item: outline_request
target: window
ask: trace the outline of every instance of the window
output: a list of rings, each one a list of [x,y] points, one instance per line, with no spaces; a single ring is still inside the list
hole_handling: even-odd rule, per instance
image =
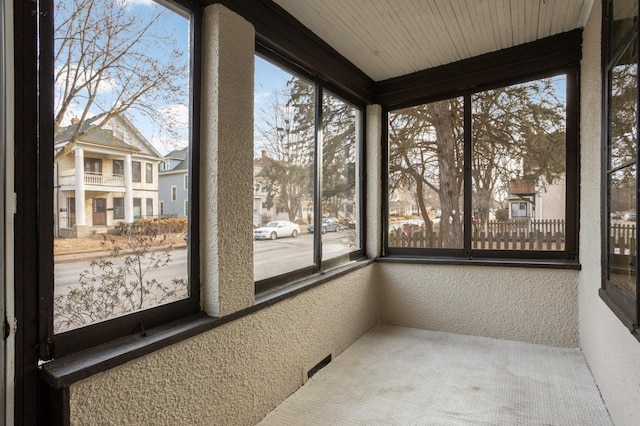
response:
[[[576,260],[575,213],[575,190],[567,190],[567,179],[576,180],[575,158],[568,158],[567,152],[575,152],[576,137],[569,134],[568,112],[567,93],[575,93],[576,70],[572,69],[520,83],[483,90],[468,90],[458,96],[387,111],[388,171],[386,255],[452,256],[466,258],[496,258]]]
[[[604,32],[602,61],[605,80],[603,95],[605,108],[603,143],[607,153],[603,182],[607,182],[604,194],[605,207],[603,221],[606,225],[606,236],[603,240],[603,251],[604,267],[601,297],[628,328],[638,337],[639,311],[637,246],[638,242],[637,214],[638,210],[638,70],[638,1],[608,0],[603,5]]]
[[[171,187],[171,202],[176,202],[177,200],[177,186],[173,185]]]
[[[183,187],[186,192],[188,189],[188,174],[184,174],[183,178],[184,180],[184,187]]]
[[[133,216],[134,220],[136,220],[142,218],[142,198],[133,198]]]
[[[116,176],[124,176],[124,160],[113,160],[113,175]]]
[[[198,149],[199,96],[192,96],[193,87],[199,80],[199,71],[191,66],[201,51],[192,36],[200,31],[197,15],[186,9],[186,2],[93,2],[93,8],[82,7],[72,0],[54,1],[55,12],[42,15],[53,32],[43,37],[43,61],[51,66],[44,66],[42,80],[56,83],[42,86],[41,93],[54,95],[51,110],[43,112],[41,129],[54,129],[50,137],[41,136],[42,157],[52,162],[52,182],[46,193],[37,195],[43,200],[52,199],[52,212],[64,212],[50,217],[52,234],[41,239],[45,252],[50,249],[50,257],[43,256],[43,270],[52,270],[52,282],[45,282],[39,287],[52,290],[42,299],[47,315],[41,315],[41,342],[51,342],[46,356],[59,357],[130,333],[135,329],[155,327],[200,310],[198,251],[191,249],[191,240],[183,250],[185,233],[197,234],[197,200],[187,216],[170,222],[144,220],[154,216],[154,203],[162,189],[154,176],[154,165],[164,161],[159,153],[168,150],[163,141],[169,140],[183,150]],[[100,156],[112,166],[111,175],[81,179],[75,175],[77,161],[82,161],[86,173],[103,173]],[[94,234],[115,230],[96,251],[87,250]],[[59,254],[74,253],[80,257],[77,262],[58,262]],[[145,187],[132,188],[130,182],[141,182],[144,174]],[[197,173],[197,163],[188,165],[187,173]],[[93,82],[107,81],[109,87],[97,87]],[[178,110],[181,120],[170,119]],[[198,194],[185,193],[186,201]],[[131,161],[132,154],[145,162]],[[82,71],[82,81],[77,80],[78,70]],[[99,192],[88,185],[101,185]],[[78,43],[66,43],[71,37]]]
[[[148,183],[153,183],[153,164],[149,163],[146,163],[145,166],[145,182]]]
[[[135,182],[141,182],[141,162],[137,161],[132,161],[132,181]]]
[[[277,66],[261,57],[256,57],[254,131],[254,151],[258,154],[254,160],[254,187],[262,190],[254,192],[254,274],[257,290],[344,263],[363,255],[360,228],[360,164],[362,139],[361,110],[311,79]]]
[[[164,215],[164,201],[160,200],[159,203],[159,213],[160,217],[163,217]]]
[[[85,173],[92,174],[96,174],[98,175],[102,173],[102,161],[101,159],[93,158],[85,158],[84,161],[84,169]]]
[[[118,198],[113,198],[113,215],[114,219],[124,219],[125,215],[124,214],[124,198],[120,197]]]

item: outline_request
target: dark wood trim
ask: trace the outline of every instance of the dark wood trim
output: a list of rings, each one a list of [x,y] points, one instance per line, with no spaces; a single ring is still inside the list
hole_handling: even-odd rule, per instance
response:
[[[478,266],[499,267],[518,267],[530,269],[533,268],[581,270],[581,265],[576,261],[570,260],[530,259],[523,259],[503,258],[505,259],[489,258],[484,259],[478,258],[468,259],[456,257],[433,256],[431,257],[419,255],[394,255],[374,259],[376,262],[385,263],[417,264],[436,265]]]
[[[17,198],[17,210],[14,223],[14,274],[15,314],[18,324],[15,340],[15,359],[14,420],[16,424],[30,425],[39,423],[43,418],[43,390],[38,380],[37,369],[39,358],[40,331],[39,326],[39,293],[38,282],[39,274],[38,205],[37,188],[41,183],[38,171],[38,94],[37,90],[38,72],[38,29],[36,17],[40,17],[36,2],[20,1],[14,3],[14,12],[13,19],[15,44],[14,48],[15,132],[15,166],[14,175]],[[50,10],[51,3],[43,0],[40,4],[40,11]]]
[[[392,108],[438,95],[444,98],[454,96],[465,90],[472,90],[478,86],[494,83],[502,85],[516,77],[529,75],[579,62],[581,58],[582,30],[578,29],[532,42],[414,73],[376,83],[376,102]]]
[[[370,265],[374,261],[365,259],[304,280],[257,296],[255,305],[221,318],[213,318],[200,313],[171,322],[147,331],[144,335],[134,334],[46,363],[41,367],[40,374],[41,379],[50,386],[57,389],[67,387],[78,381],[179,342],[236,320],[250,315],[341,277]]]
[[[337,94],[345,94],[346,99],[356,99],[361,103],[374,103],[373,88],[374,81],[274,2],[266,0],[207,0],[203,2],[205,7],[212,4],[219,3],[242,16],[254,25],[256,33],[256,43],[271,51],[275,54],[299,66],[322,81],[331,83],[337,90]]]

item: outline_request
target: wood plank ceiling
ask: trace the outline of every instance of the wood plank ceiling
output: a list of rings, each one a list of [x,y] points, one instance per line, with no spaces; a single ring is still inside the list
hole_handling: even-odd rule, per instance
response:
[[[593,5],[593,0],[273,0],[280,6],[374,80],[380,81],[525,43],[578,28],[583,27]]]

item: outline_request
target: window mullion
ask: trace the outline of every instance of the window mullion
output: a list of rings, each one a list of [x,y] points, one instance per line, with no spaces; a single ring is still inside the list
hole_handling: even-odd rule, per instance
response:
[[[472,120],[471,93],[464,94],[464,126],[463,183],[463,209],[464,214],[463,219],[464,251],[466,257],[471,257],[472,247],[471,248],[472,227],[471,225],[473,216],[472,207]]]
[[[314,143],[315,147],[314,152],[314,168],[315,174],[313,195],[314,193],[314,227],[315,231],[313,234],[314,242],[314,263],[318,268],[322,269],[322,180],[322,168],[323,138],[323,131],[322,127],[323,119],[323,113],[322,109],[323,103],[323,86],[317,83],[315,93],[315,124]]]

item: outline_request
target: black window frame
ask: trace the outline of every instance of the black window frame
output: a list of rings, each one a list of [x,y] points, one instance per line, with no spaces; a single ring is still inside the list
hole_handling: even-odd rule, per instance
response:
[[[41,360],[48,360],[68,355],[132,334],[170,323],[201,311],[200,299],[199,234],[199,162],[197,161],[200,143],[200,99],[203,13],[202,7],[186,0],[161,0],[159,4],[189,19],[189,38],[190,42],[189,69],[190,103],[189,160],[190,191],[188,195],[193,202],[188,225],[189,230],[188,256],[189,295],[184,299],[132,313],[105,321],[57,334],[53,330],[53,293],[54,285],[53,232],[39,232],[38,281],[39,306],[38,325],[38,351]],[[54,62],[53,58],[54,46],[54,6],[52,1],[41,2],[38,17],[40,21],[38,28],[40,43],[40,58],[37,77],[40,82],[40,89],[37,95],[39,108],[38,120],[37,159],[40,179],[37,192],[33,197],[38,199],[38,224],[41,229],[53,229],[53,172]]]
[[[640,26],[636,15],[632,30],[620,42],[616,49],[614,37],[614,0],[603,0],[602,5],[602,152],[602,215],[601,219],[602,233],[602,274],[599,295],[604,302],[635,337],[640,341],[640,283],[638,275],[638,262],[637,253],[640,230],[636,223],[634,235],[635,243],[635,248],[630,248],[632,252],[636,253],[630,266],[635,273],[635,295],[631,295],[619,288],[614,282],[609,280],[610,260],[609,256],[611,240],[609,236],[609,227],[612,216],[609,183],[609,174],[625,169],[630,164],[611,165],[611,154],[610,145],[611,135],[612,71],[615,66],[629,48],[635,48],[637,73],[640,69],[640,57],[637,53],[640,46]],[[640,136],[635,143],[635,161],[631,166],[636,168],[635,184],[635,211],[637,216],[640,199],[638,192],[640,188],[640,181],[638,177],[640,162]],[[640,77],[636,74],[636,135],[640,135],[640,114],[638,114],[638,105],[640,105]]]
[[[390,99],[382,109],[382,145],[383,182],[382,199],[383,259],[403,258],[411,261],[463,263],[473,262],[514,265],[514,263],[563,268],[578,269],[579,189],[578,179],[579,173],[579,66],[581,33],[572,32],[561,36],[566,38],[572,53],[565,58],[558,58],[545,65],[543,60],[548,44],[557,44],[557,37],[530,43],[530,47],[518,61],[530,62],[540,58],[533,71],[508,64],[515,59],[508,57],[509,52],[497,52],[435,69],[411,78],[413,84],[434,84],[425,88],[418,86],[414,96],[409,93],[401,94],[393,81],[380,83],[382,88],[388,88],[389,94],[381,93],[380,97]],[[473,249],[471,244],[472,234],[473,208],[472,203],[471,150],[471,98],[476,93],[558,75],[566,75],[566,165],[565,216],[566,226],[565,249],[561,251],[523,250],[501,250]],[[463,249],[433,248],[411,248],[389,247],[388,240],[389,219],[388,174],[389,149],[388,126],[389,112],[408,107],[460,97],[464,99],[464,194]],[[432,80],[425,83],[419,77],[433,79],[444,82],[439,88]]]
[[[315,90],[315,112],[313,186],[314,225],[315,229],[322,229],[322,215],[320,211],[322,204],[321,196],[322,176],[322,161],[318,161],[319,153],[319,134],[322,128],[322,103],[324,94],[328,92],[332,96],[359,110],[358,156],[358,191],[357,195],[359,206],[356,222],[359,227],[358,240],[359,248],[344,255],[322,261],[322,232],[313,232],[313,257],[310,265],[296,270],[255,281],[254,286],[256,294],[265,292],[274,288],[322,273],[329,269],[336,267],[351,261],[366,258],[365,241],[365,198],[364,194],[366,185],[365,175],[366,117],[366,104],[359,98],[343,90],[339,86],[308,72],[303,68],[294,62],[284,58],[257,41],[255,55],[314,86]]]

